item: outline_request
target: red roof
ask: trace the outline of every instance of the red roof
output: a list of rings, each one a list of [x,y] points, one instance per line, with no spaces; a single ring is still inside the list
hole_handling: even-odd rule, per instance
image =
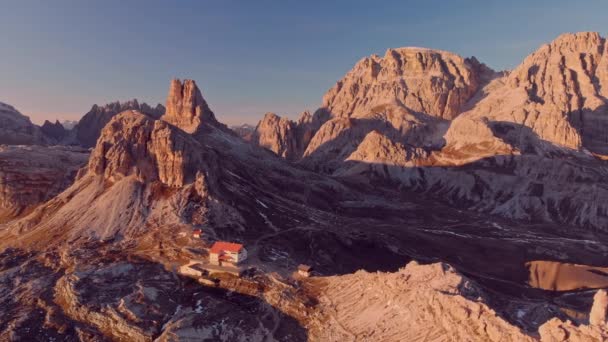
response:
[[[242,244],[227,242],[221,241],[219,241],[214,243],[214,244],[211,248],[210,253],[218,254],[222,252],[223,251],[233,252],[237,253],[243,249],[243,245]]]

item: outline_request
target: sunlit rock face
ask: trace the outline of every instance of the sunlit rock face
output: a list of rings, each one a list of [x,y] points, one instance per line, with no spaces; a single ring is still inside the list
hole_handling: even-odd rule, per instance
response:
[[[536,139],[575,150],[584,149],[600,154],[608,153],[608,137],[604,128],[608,125],[607,117],[608,57],[605,41],[598,33],[564,34],[552,42],[544,45],[525,59],[522,64],[505,76],[496,80],[484,90],[485,97],[469,111],[461,115],[452,125],[446,137],[449,145],[483,144],[489,142],[492,137],[478,134],[479,130],[474,127],[481,124],[493,129],[503,127],[510,132],[499,132],[500,139],[518,143],[523,148],[533,148],[531,140]]]
[[[273,113],[267,113],[264,117],[258,124],[253,135],[253,141],[260,146],[270,150],[276,154],[287,159],[294,159],[298,153],[297,128],[296,124],[292,121],[288,119],[280,117]]]
[[[606,96],[608,67],[605,39],[595,33],[564,34],[533,53],[511,72],[495,73],[474,59],[464,59],[452,54],[422,49],[392,49],[382,58],[373,56],[358,63],[324,98],[324,109],[330,113],[307,145],[300,163],[313,170],[366,182],[370,180],[429,194],[452,204],[512,218],[565,223],[602,228],[608,223],[606,175],[602,166],[608,139],[605,133],[608,129]],[[424,85],[434,82],[430,92]],[[416,96],[408,97],[414,89]]]
[[[136,110],[147,114],[153,117],[158,118],[164,114],[165,108],[159,103],[154,109],[145,103],[140,103],[134,99],[126,102],[114,102],[101,106],[97,105],[93,105],[90,111],[85,114],[79,121],[73,129],[75,137],[72,137],[73,141],[67,141],[68,143],[80,145],[86,147],[94,147],[100,135],[102,130],[105,126],[113,117],[122,112],[128,110]]]
[[[108,179],[115,180],[132,175],[143,182],[160,181],[166,185],[179,187],[194,179],[196,168],[193,164],[198,163],[195,149],[198,145],[186,134],[161,120],[155,120],[142,113],[134,111],[126,111],[117,116],[102,130],[99,142],[91,155],[88,166],[90,172],[102,175]]]
[[[365,58],[358,62],[349,73],[324,95],[323,106],[335,117],[354,117],[367,114],[373,107],[395,102],[414,112],[418,112],[445,119],[452,119],[460,113],[464,104],[475,94],[484,78],[493,73],[474,58],[465,59],[455,54],[443,51],[419,48],[388,49],[384,57],[374,56]]]
[[[166,121],[188,133],[195,133],[200,128],[203,123],[217,125],[217,121],[214,114],[210,109],[197,86],[195,81],[191,80],[185,80],[182,82],[177,79],[173,79],[170,86],[166,104],[166,112],[162,119]]]

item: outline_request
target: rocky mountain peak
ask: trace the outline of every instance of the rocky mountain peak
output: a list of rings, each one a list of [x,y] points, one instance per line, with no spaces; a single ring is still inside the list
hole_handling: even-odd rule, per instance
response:
[[[12,106],[4,103],[0,102],[0,144],[29,145],[35,144],[44,145],[52,142],[52,139],[50,139],[41,132],[40,127],[32,123],[29,117],[25,116]]]
[[[192,167],[191,163],[196,163],[200,154],[195,150],[199,146],[193,138],[163,121],[154,119],[137,111],[125,111],[112,119],[102,131],[98,143],[91,155],[88,166],[88,170],[111,181],[116,181],[128,176],[135,176],[139,181],[146,182],[159,181],[168,186],[179,187],[193,181],[196,175],[196,168]]]
[[[102,129],[113,117],[122,112],[128,110],[137,110],[153,117],[158,118],[164,114],[165,110],[163,106],[159,104],[154,108],[145,103],[140,104],[138,100],[134,99],[124,102],[116,101],[101,106],[96,104],[81,118],[74,128],[77,143],[85,147],[94,147]]]
[[[500,138],[504,140],[520,140],[523,135],[528,140],[539,139],[560,146],[575,150],[586,149],[594,153],[603,155],[608,154],[608,149],[605,143],[608,139],[608,134],[604,127],[605,118],[608,112],[606,99],[608,95],[608,57],[605,41],[598,33],[584,32],[562,35],[550,43],[543,45],[528,57],[513,71],[489,85],[484,91],[487,96],[480,101],[467,113],[463,114],[466,118],[449,129],[456,130],[460,124],[470,123],[470,119],[510,125],[513,136]],[[465,141],[467,137],[460,135],[455,140]]]
[[[56,120],[54,124],[47,120],[46,119],[41,127],[42,132],[46,135],[53,138],[58,141],[62,139],[67,135],[67,131],[61,123],[57,120]]]
[[[361,59],[350,72],[331,89],[327,92],[323,99],[323,105],[333,116],[345,117],[365,115],[371,108],[388,103],[396,102],[412,111],[425,113],[429,115],[447,119],[451,119],[460,113],[463,106],[476,92],[486,78],[485,73],[494,73],[488,68],[480,68],[480,63],[463,58],[450,52],[421,48],[408,47],[406,48],[388,49],[383,58],[375,55]]]
[[[253,142],[260,146],[268,149],[280,156],[290,159],[294,157],[297,152],[296,127],[294,122],[286,118],[282,118],[275,114],[270,112],[265,114],[263,118],[256,127],[253,137]]]
[[[195,81],[187,79],[182,82],[178,79],[172,79],[166,103],[166,112],[162,119],[180,128],[186,132],[191,133],[198,131],[202,124],[206,123],[214,125],[218,124],[214,114],[204,99]]]

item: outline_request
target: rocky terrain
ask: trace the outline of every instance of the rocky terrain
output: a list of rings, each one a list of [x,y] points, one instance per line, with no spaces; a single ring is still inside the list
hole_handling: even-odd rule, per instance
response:
[[[53,142],[50,138],[44,135],[40,128],[32,123],[29,118],[23,115],[13,107],[7,104],[0,102],[0,144],[24,145],[37,144],[47,144]]]
[[[30,211],[38,205],[47,201],[67,188],[75,179],[78,169],[87,163],[88,152],[78,148],[33,146],[16,146],[0,145],[0,223],[14,218]]]
[[[605,43],[598,34],[564,35],[533,54],[512,72],[496,73],[473,58],[463,58],[447,52],[416,48],[390,49],[384,57],[373,56],[362,60],[325,95],[321,109],[292,121],[268,113],[246,141],[219,121],[193,80],[172,80],[163,116],[147,108],[98,108],[71,133],[73,138],[85,128],[98,136],[88,158],[84,152],[60,147],[5,146],[0,163],[6,218],[0,227],[0,340],[155,341],[203,340],[246,341],[397,341],[401,340],[542,341],[606,341],[607,294],[606,257],[605,163],[601,145]],[[206,259],[210,241],[238,241],[247,247],[251,269],[244,277],[218,276],[215,287],[178,274],[175,269],[191,259]],[[310,264],[316,271],[311,279],[292,274],[299,264]],[[203,230],[204,239],[192,238],[194,228]],[[56,171],[56,159],[64,162]]]
[[[136,99],[122,103],[117,101],[103,106],[93,105],[90,111],[83,116],[74,127],[72,136],[68,143],[77,144],[86,147],[94,147],[102,129],[114,116],[126,110],[137,110],[152,116],[158,118],[165,113],[165,108],[159,103],[154,109],[145,103],[140,104]]]
[[[310,138],[299,143],[293,133],[301,127],[277,117],[270,121],[266,116],[258,125],[263,146],[312,170],[352,181],[394,186],[434,197],[451,205],[533,222],[571,223],[602,230],[607,224],[606,191],[604,163],[606,100],[605,87],[607,69],[605,39],[596,33],[564,34],[527,57],[520,66],[509,72],[496,73],[474,58],[465,59],[447,52],[416,48],[389,49],[384,57],[372,56],[362,60],[324,96],[323,105],[312,117],[319,124],[308,130]],[[291,152],[295,140],[302,154]]]
[[[47,136],[52,138],[56,141],[62,141],[68,134],[69,130],[64,127],[57,119],[55,123],[46,120],[40,128],[43,133]]]
[[[511,324],[489,306],[485,293],[473,282],[459,274],[450,265],[438,263],[423,265],[413,262],[394,273],[371,273],[360,271],[350,275],[311,279],[309,285],[319,291],[319,310],[321,318],[310,332],[315,340],[340,341],[445,341],[449,340],[462,341],[602,341],[608,339],[608,330],[606,318],[608,303],[605,290],[601,290],[595,295],[589,323],[577,326],[571,322],[553,318],[539,327],[539,334],[528,334]],[[536,303],[521,301],[513,304],[518,307],[516,319],[522,322],[547,321],[546,312]]]

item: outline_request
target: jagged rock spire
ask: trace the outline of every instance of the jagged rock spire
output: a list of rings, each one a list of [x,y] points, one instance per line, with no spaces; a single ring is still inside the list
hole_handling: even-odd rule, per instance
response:
[[[205,123],[216,125],[217,121],[214,114],[208,106],[194,80],[187,79],[182,82],[178,79],[173,79],[170,86],[166,104],[166,112],[162,119],[167,122],[189,133],[194,133],[198,131],[202,124]]]

